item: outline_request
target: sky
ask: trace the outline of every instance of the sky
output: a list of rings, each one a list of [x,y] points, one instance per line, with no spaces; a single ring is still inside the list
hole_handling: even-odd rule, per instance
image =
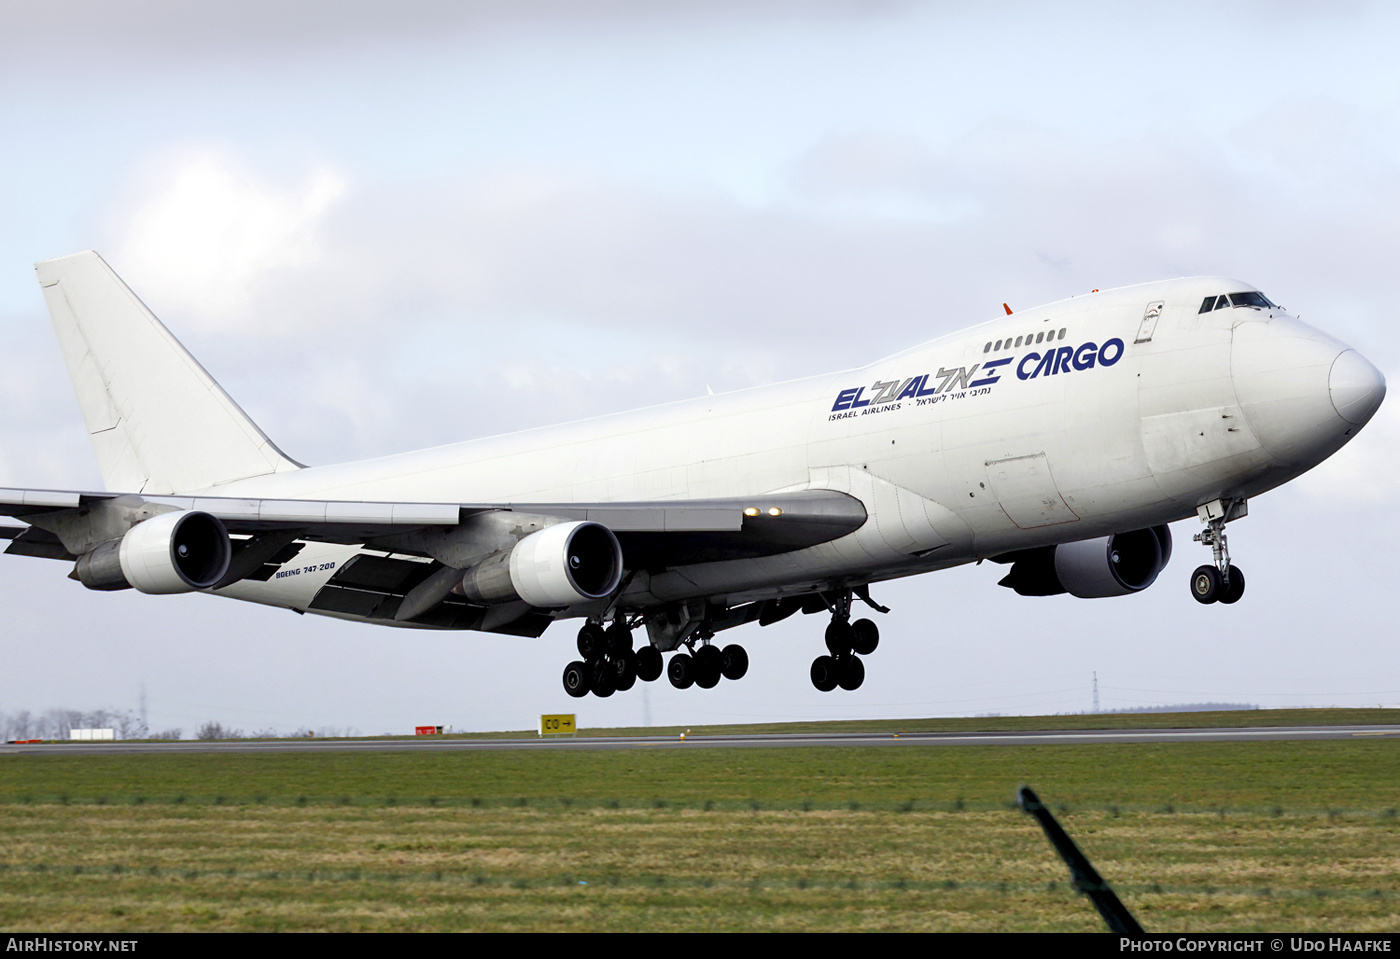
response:
[[[352,460],[851,367],[998,315],[1087,291],[1182,275],[1234,275],[1358,349],[1396,383],[1400,360],[1392,278],[1400,241],[1400,86],[1392,64],[1400,7],[1359,2],[1073,4],[868,2],[250,2],[240,3],[6,1],[0,40],[0,410],[0,485],[35,488],[102,488],[31,266],[37,260],[96,248],[282,449],[306,464]],[[407,732],[428,722],[473,730],[534,728],[540,712],[577,712],[581,727],[1088,711],[1096,673],[1102,709],[1212,701],[1278,706],[1400,706],[1400,662],[1389,604],[1400,520],[1392,489],[1400,456],[1400,405],[1391,400],[1351,445],[1301,479],[1255,500],[1229,541],[1250,588],[1239,605],[1200,607],[1187,594],[1188,571],[1210,556],[1178,522],[1173,562],[1149,591],[1122,599],[1024,598],[996,586],[1002,567],[971,566],[877,586],[882,640],[859,692],[817,693],[806,676],[825,624],[813,616],[721,634],[749,649],[750,675],[708,691],[645,683],[609,699],[569,700],[559,683],[577,625],[555,624],[539,639],[374,628],[206,597],[86,592],[54,561],[0,556],[0,710],[136,708],[144,688],[151,727]]]

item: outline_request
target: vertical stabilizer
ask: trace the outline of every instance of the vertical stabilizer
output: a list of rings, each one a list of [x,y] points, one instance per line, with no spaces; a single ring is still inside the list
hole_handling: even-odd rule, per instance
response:
[[[111,491],[164,494],[197,490],[243,478],[298,468],[298,464],[285,457],[95,252],[85,252],[36,264],[36,270],[107,489]]]

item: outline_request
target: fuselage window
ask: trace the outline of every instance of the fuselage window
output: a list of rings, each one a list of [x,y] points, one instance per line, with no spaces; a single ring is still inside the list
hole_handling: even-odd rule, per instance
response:
[[[1063,340],[1066,336],[1067,332],[1067,328],[1060,328],[1058,335],[1058,339]]]
[[[1042,342],[1044,338],[1044,333],[1042,332],[1036,336],[1035,342],[1038,344]]]
[[[1019,348],[1022,344],[1023,337],[1019,336],[1015,339],[1014,347]]]
[[[994,349],[998,351],[1002,348],[1002,341],[997,339]]]
[[[990,352],[992,348],[992,342],[988,341],[984,347],[984,353]]]

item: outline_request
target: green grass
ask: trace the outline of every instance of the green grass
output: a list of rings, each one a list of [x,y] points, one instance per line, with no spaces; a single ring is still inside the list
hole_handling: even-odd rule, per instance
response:
[[[334,930],[1096,930],[1102,927],[1031,819],[1009,806],[1017,784],[1033,785],[1147,928],[1161,930],[1394,930],[1400,923],[1400,742],[1388,737],[1305,743],[943,747],[925,746],[470,752],[5,756],[0,763],[0,921],[10,929],[137,931],[163,929]]]
[[[803,801],[824,808],[845,808],[852,801],[885,809],[913,800],[919,808],[938,808],[959,800],[976,808],[1004,808],[1019,783],[1031,783],[1055,803],[1153,808],[1169,802],[1186,809],[1383,809],[1400,803],[1395,773],[1400,744],[1385,737],[1328,742],[938,747],[920,746],[544,751],[443,751],[344,753],[89,754],[13,756],[0,763],[0,804],[46,803],[343,805],[429,804],[470,805],[560,804],[650,806],[656,801],[701,809],[706,801],[727,807],[797,808]]]

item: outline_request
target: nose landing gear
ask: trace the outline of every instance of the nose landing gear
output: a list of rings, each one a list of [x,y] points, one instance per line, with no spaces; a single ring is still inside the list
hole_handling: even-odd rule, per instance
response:
[[[1245,587],[1245,578],[1239,568],[1231,564],[1225,528],[1227,522],[1247,515],[1247,501],[1238,499],[1229,501],[1217,500],[1198,508],[1199,517],[1207,524],[1207,528],[1192,538],[1212,548],[1213,565],[1201,565],[1193,572],[1190,583],[1191,593],[1196,601],[1203,604],[1220,603],[1233,604],[1242,597]]]

